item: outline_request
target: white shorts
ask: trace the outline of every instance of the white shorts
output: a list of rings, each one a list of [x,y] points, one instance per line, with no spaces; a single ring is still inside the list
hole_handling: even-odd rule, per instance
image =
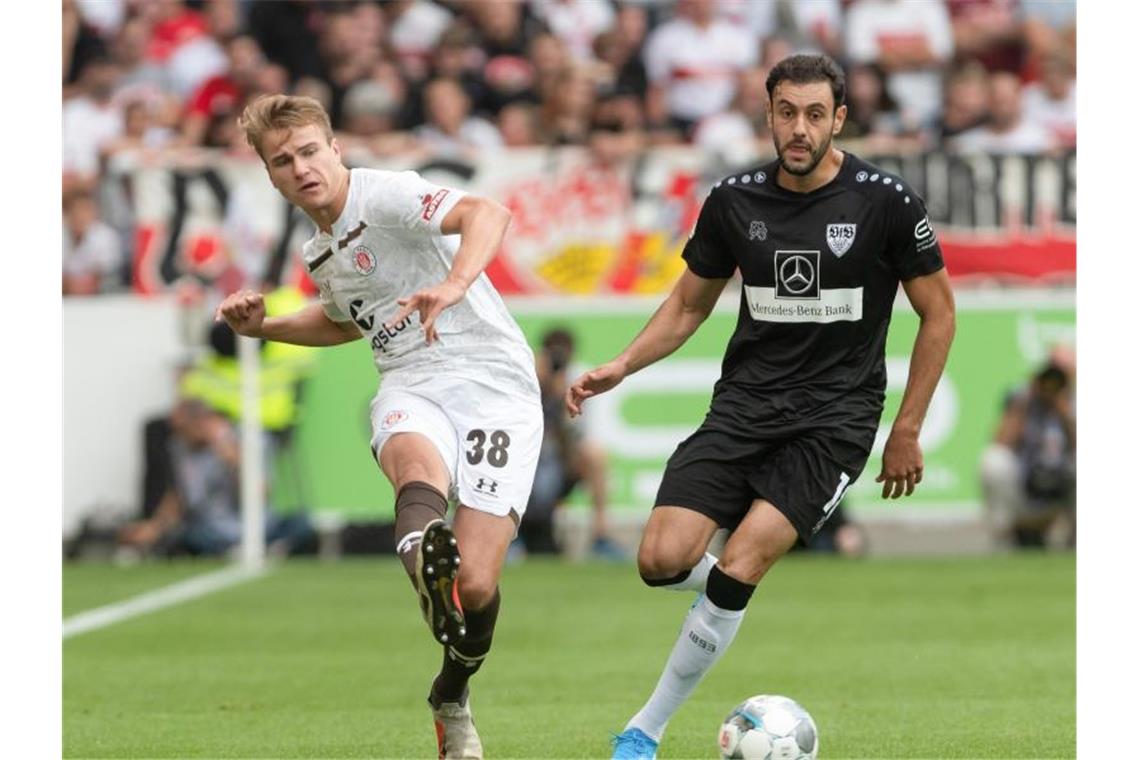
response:
[[[440,376],[408,385],[382,386],[371,404],[372,448],[377,457],[387,441],[397,433],[418,432],[433,442],[451,477],[449,498],[467,507],[498,516],[515,513],[517,522],[525,513],[543,440],[543,414],[539,399],[506,394],[483,385],[449,376]]]

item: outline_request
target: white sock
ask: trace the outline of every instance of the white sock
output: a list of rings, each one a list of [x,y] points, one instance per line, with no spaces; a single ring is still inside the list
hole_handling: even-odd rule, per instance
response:
[[[673,714],[687,699],[705,674],[720,657],[732,641],[742,621],[744,610],[725,610],[715,605],[705,597],[700,597],[688,614],[681,628],[680,634],[653,693],[647,703],[627,724],[626,728],[635,727],[643,731],[655,740],[660,741],[668,722]]]
[[[676,591],[695,591],[703,593],[706,587],[707,579],[711,569],[718,561],[716,557],[706,552],[694,567],[690,571],[687,577],[682,581],[672,584],[659,586],[664,589]]]

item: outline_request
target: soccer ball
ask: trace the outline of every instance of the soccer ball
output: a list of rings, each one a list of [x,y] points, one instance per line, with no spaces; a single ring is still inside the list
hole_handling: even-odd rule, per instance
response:
[[[817,727],[808,712],[792,699],[776,695],[757,695],[748,699],[733,709],[720,728],[718,742],[721,758],[745,760],[816,760],[819,745]]]

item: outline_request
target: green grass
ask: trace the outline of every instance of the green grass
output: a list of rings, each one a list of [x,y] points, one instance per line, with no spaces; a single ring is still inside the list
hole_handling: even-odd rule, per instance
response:
[[[1075,756],[1075,557],[1031,555],[980,559],[879,559],[857,562],[797,555],[782,561],[758,590],[734,644],[672,721],[658,757],[717,757],[715,738],[720,721],[739,700],[756,693],[781,693],[799,700],[818,721],[822,758],[1047,758]],[[64,642],[63,723],[65,757],[252,758],[433,757],[434,741],[424,697],[441,655],[424,628],[408,584],[395,560],[293,563],[255,581]],[[503,583],[503,606],[492,656],[473,683],[472,704],[488,758],[608,757],[608,739],[648,697],[692,597],[644,588],[631,565],[528,563],[508,567]],[[68,566],[64,572],[64,606],[68,614],[213,568],[199,563],[134,567]]]

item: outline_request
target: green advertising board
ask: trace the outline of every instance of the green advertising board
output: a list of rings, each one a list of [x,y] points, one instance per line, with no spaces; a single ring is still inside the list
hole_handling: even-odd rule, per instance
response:
[[[1072,291],[1013,291],[964,292],[958,295],[957,334],[946,371],[933,400],[924,427],[925,476],[918,492],[908,499],[883,502],[873,481],[880,467],[881,446],[901,398],[918,320],[904,298],[897,303],[887,343],[888,387],[881,433],[863,476],[848,492],[848,506],[857,515],[892,513],[908,517],[974,515],[981,507],[976,473],[979,454],[991,439],[1005,394],[1025,381],[1055,343],[1075,344],[1075,305]],[[646,510],[651,505],[665,461],[677,443],[702,422],[725,347],[736,321],[736,301],[726,298],[696,334],[675,354],[633,376],[612,391],[587,402],[584,418],[587,428],[610,454],[611,500],[613,510]],[[321,351],[315,376],[306,385],[294,456],[283,459],[277,469],[276,495],[281,503],[295,503],[300,497],[311,508],[342,513],[348,519],[391,519],[393,496],[369,451],[369,404],[378,384],[369,349],[359,342]],[[508,304],[533,347],[551,326],[568,326],[578,337],[578,371],[612,358],[636,335],[658,304],[658,299],[558,299],[515,300]],[[584,504],[584,494],[573,494],[570,504]]]

